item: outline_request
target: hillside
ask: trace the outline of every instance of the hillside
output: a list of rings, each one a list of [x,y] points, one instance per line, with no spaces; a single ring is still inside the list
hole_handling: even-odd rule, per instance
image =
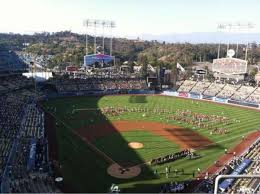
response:
[[[161,65],[171,66],[178,62],[185,66],[190,66],[193,62],[202,61],[206,61],[213,62],[211,61],[217,57],[218,44],[201,44],[179,43],[166,44],[165,42],[161,43],[154,41],[149,41],[133,40],[118,38],[113,38],[113,53],[116,57],[116,64],[120,65],[125,61],[129,61],[131,65],[133,61],[137,61],[141,65],[149,63],[154,66]],[[53,56],[48,63],[48,67],[60,66],[63,68],[71,63],[80,66],[83,62],[83,57],[85,54],[85,36],[80,34],[73,33],[69,31],[63,31],[65,32],[49,33],[37,33],[33,35],[7,34],[0,34],[0,47],[16,51],[23,51],[39,55],[51,55]],[[250,49],[248,53],[248,60],[250,64],[254,64],[260,61],[260,46],[255,43],[250,44]],[[245,54],[245,45],[240,44],[239,47],[238,58],[244,58]],[[89,35],[89,53],[93,53],[93,37]],[[221,47],[220,57],[225,57],[226,50],[227,46],[223,44]],[[105,52],[109,54],[109,43],[110,39],[105,38]],[[98,36],[97,41],[97,46],[101,46],[102,39]],[[236,50],[236,45],[230,45],[230,48]]]

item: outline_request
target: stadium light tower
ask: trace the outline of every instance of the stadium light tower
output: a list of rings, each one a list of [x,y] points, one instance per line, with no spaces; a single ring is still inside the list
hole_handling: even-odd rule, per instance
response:
[[[235,32],[242,32],[240,31],[245,30],[246,34],[247,32],[248,34],[249,30],[254,28],[254,24],[253,24],[249,22],[247,23],[237,22],[235,23],[224,23],[218,24],[217,29],[220,31],[228,31],[226,32],[230,33],[232,29]],[[245,55],[245,60],[247,60],[248,48],[248,39],[247,39]],[[238,48],[238,42],[237,40],[236,51],[236,56],[237,58]],[[220,43],[219,41],[218,52],[218,57],[219,59],[220,49]],[[227,49],[227,53],[229,49],[229,46],[230,42],[228,40]]]
[[[88,28],[90,25],[90,20],[88,19],[86,20],[84,20],[83,25],[86,26],[86,55],[88,55]]]
[[[105,54],[104,51],[105,53],[105,43],[104,38],[105,40],[104,35],[104,30],[106,26],[106,22],[104,21],[102,21],[102,53]]]
[[[112,56],[112,42],[113,38],[112,33],[112,29],[116,27],[115,24],[115,22],[111,21],[110,22],[109,26],[110,30],[110,56]]]
[[[97,28],[99,24],[99,20],[95,20],[93,21],[94,27],[94,54],[96,54],[96,46],[97,48],[96,42],[96,38]]]
[[[113,21],[100,20],[96,20],[86,19],[85,21],[84,19],[83,25],[86,26],[86,55],[88,55],[88,30],[89,28],[93,28],[94,32],[93,34],[94,42],[94,54],[96,54],[97,42],[96,44],[97,34],[97,30],[100,28],[102,28],[102,43],[103,53],[104,55],[105,39],[104,35],[105,31],[105,27],[106,28],[110,29],[110,37],[111,35],[110,42],[110,55],[112,55],[112,28],[115,28],[115,22]]]

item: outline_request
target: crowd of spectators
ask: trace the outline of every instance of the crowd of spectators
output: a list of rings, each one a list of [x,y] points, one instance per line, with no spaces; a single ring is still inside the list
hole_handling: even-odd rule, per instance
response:
[[[226,84],[224,88],[220,91],[221,92],[217,94],[217,97],[226,98],[230,98],[236,91],[241,85],[238,85]]]
[[[0,140],[1,138],[0,145],[1,154],[0,157],[0,179],[4,171],[5,166],[6,166],[9,154],[10,153],[13,141],[17,134],[19,129],[23,114],[23,110],[24,100],[22,97],[19,97],[14,94],[10,95],[11,94],[7,95],[0,96]]]
[[[209,96],[215,96],[222,90],[225,85],[225,84],[213,82],[204,92],[203,94]]]
[[[191,92],[196,93],[202,93],[210,86],[211,82],[205,81],[200,81],[202,82],[197,82],[197,83],[191,90]]]
[[[38,95],[30,90],[31,83],[32,82],[22,76],[11,76],[10,78],[6,77],[1,77],[1,79],[5,81],[0,85],[10,86],[7,92],[0,95],[0,183],[2,192],[20,192],[24,193],[31,192],[58,192],[51,177],[51,169],[49,168],[47,139],[44,136],[44,113],[39,109],[34,100]],[[29,161],[33,155],[33,162],[29,166]],[[35,139],[35,148],[32,144],[32,139]]]
[[[11,91],[18,90],[23,88],[27,88],[33,85],[33,80],[30,78],[26,78],[25,76],[19,75],[13,75],[11,76],[4,76],[0,77],[0,94],[4,94]]]
[[[185,188],[189,186],[189,182],[169,182],[171,183],[164,184],[161,188],[160,194],[161,193],[182,193]]]
[[[231,99],[239,100],[243,101],[249,96],[250,96],[255,89],[254,87],[248,86],[242,86],[232,95]]]
[[[182,84],[178,89],[179,92],[190,92],[190,91],[193,87],[194,85],[195,87],[196,81],[190,80],[185,80]]]
[[[260,191],[260,179],[258,178],[254,178],[250,179],[236,179],[233,185],[227,192],[230,193],[244,193],[242,194],[251,193],[259,193]],[[259,140],[249,148],[249,150],[240,158],[242,159],[246,158],[251,159],[252,162],[251,163],[247,168],[244,173],[245,174],[249,174],[260,175],[260,165],[259,167],[260,161],[260,140]]]
[[[240,156],[235,155],[235,153],[228,153],[234,155],[232,159],[226,164],[224,164],[219,172],[211,176],[205,177],[207,179],[201,183],[196,189],[196,192],[201,193],[212,193],[214,188],[214,182],[215,178],[219,175],[227,175],[232,173],[241,163],[244,159],[248,159],[252,160],[248,167],[241,173],[244,174],[250,174],[259,175],[260,173],[259,163],[260,155],[260,139],[258,139],[255,143],[251,145],[245,153]],[[234,181],[231,186],[229,186],[227,190],[224,192],[232,194],[234,193],[247,194],[251,193],[254,194],[259,193],[260,185],[260,179],[258,178],[254,178],[246,179],[240,178],[242,179],[234,179]],[[217,163],[214,165],[218,165]]]
[[[6,49],[1,48],[2,45],[0,45],[0,72],[6,73],[7,72],[11,72],[24,71],[27,67],[26,63],[22,60],[19,57],[16,53],[16,52]]]
[[[252,94],[246,99],[246,101],[254,103],[256,103],[260,104],[260,87],[259,87],[257,88],[256,88]]]
[[[215,96],[221,98],[230,99],[240,101],[250,102],[253,103],[260,104],[260,87],[258,86],[250,86],[249,84],[245,82],[241,82],[237,83],[237,82],[231,80],[228,82],[216,81],[212,82],[208,81],[194,81],[189,79],[182,82],[178,82],[180,86],[179,86],[177,91],[180,92],[189,92],[213,97]]]
[[[60,79],[61,78],[57,79],[54,79],[50,82],[56,85],[57,91],[61,93],[66,92],[75,92],[84,91],[103,90],[101,91],[110,90],[123,90],[144,89],[148,89],[146,82],[144,79],[131,78],[123,78],[125,79],[120,78],[116,79],[112,78],[95,78],[77,79],[79,78],[73,79],[64,78]]]
[[[53,181],[49,176],[45,174],[41,174],[40,176],[30,176],[23,179],[16,180],[11,183],[11,191],[14,193],[55,193],[59,192],[56,187]]]

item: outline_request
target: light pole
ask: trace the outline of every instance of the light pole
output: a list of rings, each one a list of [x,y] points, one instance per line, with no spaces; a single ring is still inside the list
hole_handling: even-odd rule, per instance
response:
[[[84,19],[83,25],[86,26],[86,55],[88,55],[88,28],[90,24],[90,23],[89,19],[85,20]]]
[[[240,32],[242,30],[246,30],[246,33],[250,32],[249,31],[249,29],[253,29],[254,28],[254,24],[250,23],[244,23],[239,22],[235,23],[226,23],[218,24],[217,29],[222,30],[227,30],[228,34],[229,32],[230,34],[231,30],[237,31],[235,32]],[[247,60],[248,50],[248,37],[247,40],[245,54],[245,60]],[[238,51],[239,45],[238,47],[238,43],[237,41],[236,52],[236,57],[238,56],[237,53],[238,55]],[[218,51],[218,59],[219,57],[220,48],[220,44],[219,42]],[[229,50],[229,46],[230,42],[228,40],[227,47],[227,51]]]
[[[105,30],[106,28],[110,30],[110,51],[109,53],[111,57],[112,55],[112,47],[113,39],[112,32],[112,28],[115,28],[116,26],[114,21],[101,20],[97,20],[88,19],[84,20],[83,25],[86,26],[86,55],[88,55],[89,54],[88,49],[88,35],[87,33],[89,28],[92,28],[94,31],[93,38],[94,40],[93,51],[95,55],[97,51],[96,49],[97,47],[96,39],[97,41],[97,32],[98,28],[102,28],[102,46],[103,52],[101,53],[105,54],[105,36],[104,38]],[[115,58],[114,60],[114,66],[115,64]],[[84,61],[85,63],[85,60]]]
[[[110,26],[109,24],[110,32],[110,56],[112,56],[112,38],[113,40],[112,33],[112,28],[115,28],[116,27],[114,22],[112,21],[110,21]]]

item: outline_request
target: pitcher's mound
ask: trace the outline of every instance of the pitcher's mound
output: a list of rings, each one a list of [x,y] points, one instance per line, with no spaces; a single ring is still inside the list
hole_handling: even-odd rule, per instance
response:
[[[128,145],[130,148],[137,149],[143,148],[145,146],[141,143],[137,142],[130,142]]]
[[[107,173],[111,176],[116,177],[114,178],[127,179],[133,178],[139,175],[141,171],[141,168],[138,166],[127,167],[123,167],[115,163],[111,165],[110,165],[107,170]]]

